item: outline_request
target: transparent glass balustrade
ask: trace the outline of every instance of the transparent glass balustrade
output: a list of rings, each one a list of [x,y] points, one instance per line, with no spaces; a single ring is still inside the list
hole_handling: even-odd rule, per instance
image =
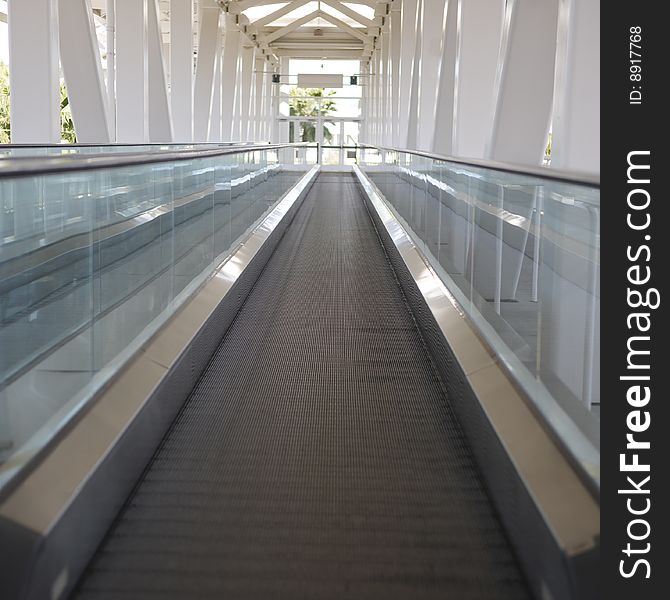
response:
[[[595,447],[599,447],[600,369],[600,192],[597,186],[465,165],[415,154],[367,147],[358,149],[358,163],[400,217],[445,284],[490,346],[524,389],[553,420],[561,412],[581,430]]]
[[[163,321],[190,295],[249,231],[306,172],[305,148],[286,147],[103,169],[69,171],[33,176],[0,178],[0,486],[5,482],[66,423]]]

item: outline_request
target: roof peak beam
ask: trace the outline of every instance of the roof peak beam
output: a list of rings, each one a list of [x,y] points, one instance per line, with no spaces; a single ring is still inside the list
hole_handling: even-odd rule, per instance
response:
[[[267,15],[252,22],[252,26],[259,29],[288,14],[312,1],[313,0],[294,0],[279,9]]]
[[[320,0],[325,4],[336,10],[367,28],[372,27],[376,27],[377,23],[365,17],[356,11],[350,8],[338,0]]]
[[[290,2],[290,0],[239,0],[235,1],[231,1],[226,3],[229,13],[238,14],[249,8],[260,6]]]
[[[339,19],[329,14],[319,10],[319,16],[332,24],[353,36],[359,39],[364,43],[368,38],[367,34],[357,30]]]
[[[301,18],[294,21],[287,25],[282,27],[271,33],[266,35],[264,41],[269,44],[295,30],[312,20],[323,15],[319,9],[308,14]]]

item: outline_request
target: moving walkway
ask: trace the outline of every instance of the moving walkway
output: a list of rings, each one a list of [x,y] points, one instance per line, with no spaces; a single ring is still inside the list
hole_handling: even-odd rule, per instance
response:
[[[37,371],[52,384],[85,362],[46,420],[22,414],[24,439],[7,450],[0,508],[3,589],[16,598],[269,597],[301,598],[595,598],[599,536],[597,451],[591,409],[561,381],[562,371],[539,363],[534,390],[525,379],[543,332],[522,327],[501,309],[512,293],[506,273],[521,270],[513,299],[533,303],[534,267],[560,274],[561,252],[588,269],[598,257],[583,237],[582,225],[548,212],[546,231],[531,220],[513,222],[535,197],[546,203],[578,191],[581,203],[595,202],[594,182],[545,181],[540,175],[515,174],[517,189],[509,204],[489,202],[506,175],[494,170],[483,181],[476,167],[438,161],[439,172],[391,150],[363,148],[352,172],[331,173],[303,163],[301,145],[171,152],[112,167],[102,157],[78,185],[97,190],[86,226],[64,222],[22,271],[11,255],[0,267],[17,271],[4,294],[23,288],[24,310],[6,302],[2,330],[56,317],[89,299],[87,314],[39,341],[25,342],[21,361],[3,345],[4,394],[33,390]],[[61,189],[63,174],[83,165],[75,158],[44,174],[41,189]],[[489,276],[474,272],[474,249],[501,265]],[[465,244],[464,262],[458,265],[459,250],[439,252],[450,244]],[[60,283],[46,290],[32,284],[47,276]],[[130,201],[108,208],[109,190]],[[39,252],[51,247],[61,262]],[[539,260],[537,237],[547,260]]]

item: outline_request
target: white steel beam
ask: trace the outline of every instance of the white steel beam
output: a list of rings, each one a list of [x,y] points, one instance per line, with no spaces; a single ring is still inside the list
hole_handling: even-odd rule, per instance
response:
[[[555,56],[555,45],[546,41],[556,39],[559,0],[507,0],[494,94],[494,112],[489,143],[487,149],[487,157],[494,160],[531,165],[542,164],[552,106]]]
[[[391,10],[389,15],[390,55],[391,68],[390,71],[390,120],[391,130],[390,141],[392,146],[398,146],[399,142],[399,130],[398,126],[399,114],[400,78],[401,36],[401,19],[400,0],[394,0],[391,6]]]
[[[356,21],[365,27],[376,27],[377,25],[375,22],[362,15],[356,11],[350,8],[338,0],[320,0],[325,4]]]
[[[148,87],[148,116],[149,138],[151,142],[172,142],[173,138],[172,122],[165,73],[165,67],[163,57],[163,46],[159,20],[159,13],[156,0],[147,0]]]
[[[457,18],[458,0],[448,0],[444,13],[443,28],[444,33],[442,40],[435,122],[435,132],[433,144],[433,150],[438,153],[449,155],[453,154],[454,102],[457,47]]]
[[[23,0],[8,0],[9,65],[11,80],[10,109],[11,142],[16,143],[60,143],[60,104],[58,54],[58,29],[57,10],[55,0],[34,0],[30,3]]]
[[[399,78],[402,83],[400,86],[399,103],[398,136],[398,146],[406,148],[409,119],[409,108],[412,73],[414,66],[414,55],[416,46],[417,16],[418,0],[403,0],[401,8],[401,38],[400,61],[400,71]]]
[[[235,112],[236,91],[238,76],[238,62],[240,50],[241,39],[241,35],[236,25],[235,15],[225,14],[225,29],[222,78],[222,99],[221,108],[222,130],[222,141],[233,141],[233,119]]]
[[[263,138],[262,133],[264,116],[263,107],[264,94],[265,90],[264,81],[265,61],[262,56],[257,55],[255,62],[254,81],[254,99],[253,128],[250,136],[253,141],[261,141]]]
[[[435,123],[440,64],[442,56],[441,52],[443,35],[444,13],[447,8],[447,0],[423,0],[421,39],[420,86],[419,94],[417,148],[426,151],[432,151],[435,134]]]
[[[279,9],[267,15],[252,22],[252,25],[257,29],[259,29],[286,15],[310,2],[312,0],[294,0]]]
[[[200,23],[193,106],[194,114],[194,142],[206,142],[209,132],[209,127],[212,104],[217,45],[219,38],[218,32],[219,28],[220,8],[213,0],[201,4],[199,17]]]
[[[106,58],[107,110],[110,138],[112,142],[116,142],[116,58],[115,11],[115,0],[105,0],[106,14]]]
[[[331,23],[342,30],[348,33],[352,36],[364,42],[368,39],[367,33],[363,33],[358,29],[352,27],[341,20],[329,14],[320,10],[316,12],[318,12],[320,17],[325,20]]]
[[[222,78],[221,74],[222,68],[222,54],[221,43],[218,43],[215,61],[215,72],[213,85],[212,106],[210,117],[209,129],[207,142],[218,142],[222,141],[222,122],[221,115],[222,93]],[[221,39],[221,34],[219,31],[219,36]]]
[[[239,129],[239,141],[249,141],[250,137],[249,130],[251,114],[252,88],[253,80],[254,58],[254,47],[243,46],[241,54],[240,69],[239,92],[240,96]]]
[[[140,143],[148,141],[148,70],[146,25],[147,15],[147,0],[116,0],[116,81],[117,103],[117,141],[124,143]]]
[[[236,14],[242,13],[245,10],[252,7],[269,5],[287,2],[289,0],[236,0],[238,1],[233,1],[228,4],[228,8],[231,14]]]
[[[170,0],[170,96],[174,136],[175,142],[191,142],[193,138],[193,0]]]
[[[281,27],[265,36],[265,42],[269,44],[295,30],[312,20],[322,15],[321,10],[316,10],[298,19],[285,26]]]
[[[68,92],[69,101],[78,142],[107,143],[111,141],[107,111],[107,101],[96,34],[90,0],[59,0],[59,27],[61,64]]]
[[[454,132],[453,153],[461,157],[484,158],[487,141],[490,135],[493,110],[493,95],[503,18],[504,0],[458,0],[459,5],[457,31],[458,37],[457,63],[455,85]]]
[[[558,26],[556,72],[553,112],[551,166],[558,168],[596,173],[600,171],[600,0],[564,0],[560,2]]]
[[[419,108],[420,83],[421,77],[422,21],[423,8],[424,0],[419,0],[417,7],[415,37],[415,47],[413,55],[413,62],[410,82],[410,93],[409,100],[407,134],[405,142],[402,146],[412,149],[417,149],[417,138],[419,119],[418,112]]]
[[[319,48],[317,47],[313,49],[277,49],[273,52],[279,57],[308,58],[332,58],[355,59],[359,59],[363,53],[362,49],[355,50],[339,49],[330,49],[327,47]]]
[[[280,143],[285,143],[289,141],[289,124],[286,120],[276,123],[275,133],[276,137],[273,141]],[[281,104],[289,102],[289,95],[280,88],[282,88],[281,84],[274,84],[273,87],[275,91],[275,115],[279,116]],[[289,58],[281,56],[280,58],[278,72],[280,74],[285,74],[289,72]]]

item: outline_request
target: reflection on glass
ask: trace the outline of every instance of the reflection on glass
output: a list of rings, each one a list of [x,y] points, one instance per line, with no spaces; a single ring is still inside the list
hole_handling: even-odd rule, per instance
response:
[[[213,270],[307,169],[305,148],[286,147],[167,162],[96,170],[72,171],[29,177],[0,177],[0,464],[0,485],[72,415]]]
[[[599,189],[595,187],[464,165],[401,152],[385,151],[367,147],[359,149],[359,164],[403,220],[444,281],[491,346],[511,367],[531,396],[550,395],[597,446],[600,399],[599,379],[600,275]]]

